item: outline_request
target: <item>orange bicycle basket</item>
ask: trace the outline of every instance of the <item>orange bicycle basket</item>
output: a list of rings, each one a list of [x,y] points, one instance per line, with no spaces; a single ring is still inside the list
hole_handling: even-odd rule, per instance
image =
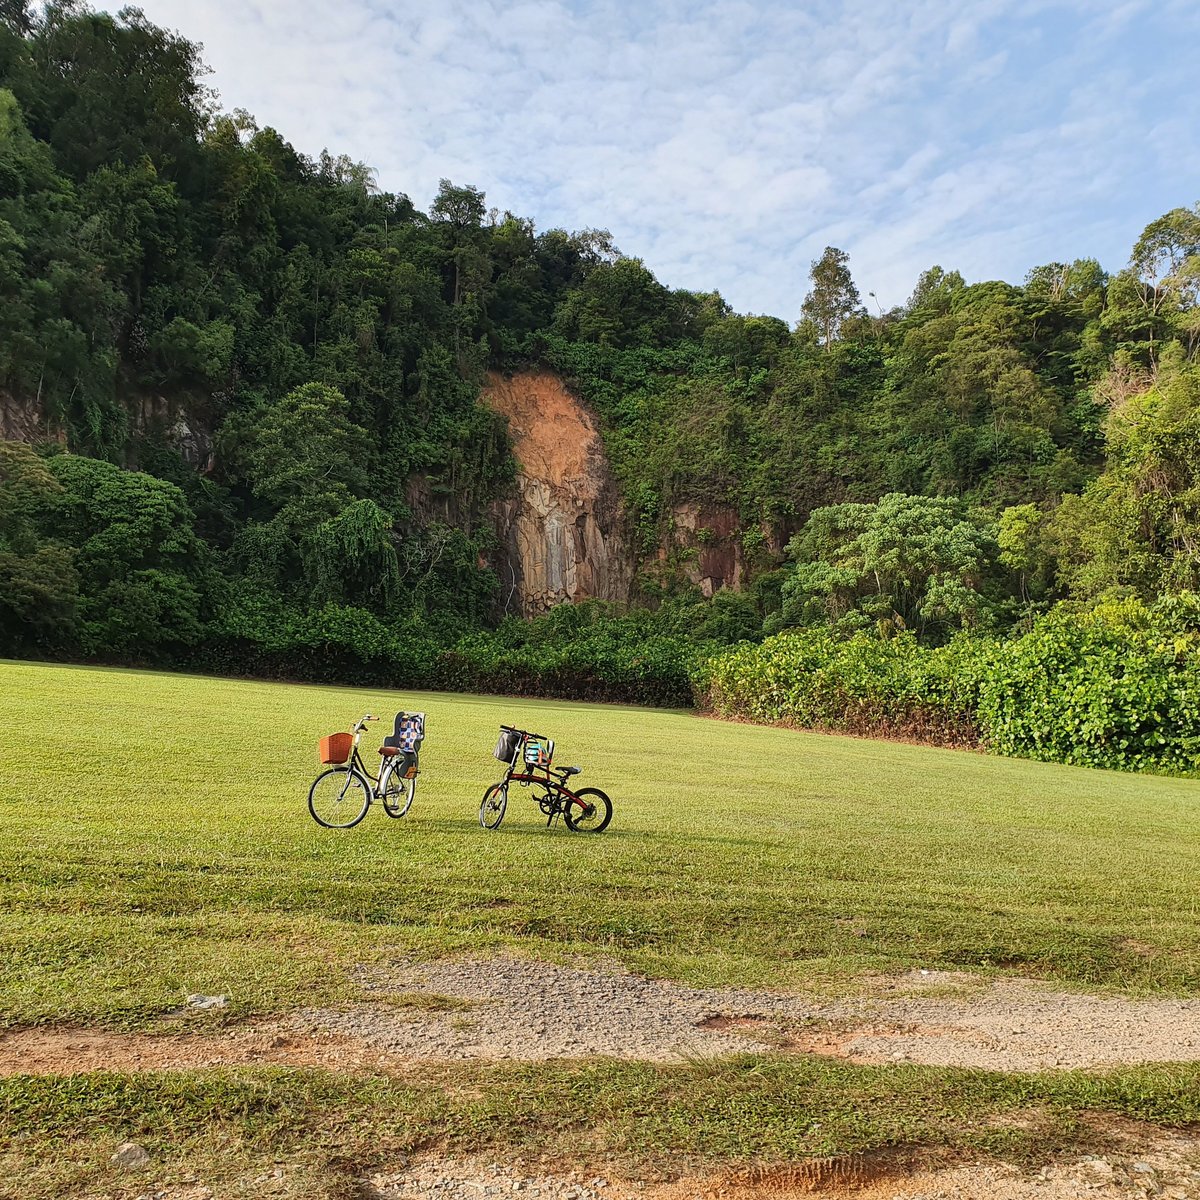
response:
[[[321,738],[319,742],[319,751],[320,761],[325,764],[338,765],[345,763],[351,757],[353,746],[353,737],[350,733],[339,732]]]

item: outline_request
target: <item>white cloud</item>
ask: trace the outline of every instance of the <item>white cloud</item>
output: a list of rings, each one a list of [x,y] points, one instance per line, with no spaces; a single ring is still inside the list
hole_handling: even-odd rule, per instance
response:
[[[147,16],[204,43],[224,104],[248,109],[310,155],[325,147],[375,165],[381,185],[428,206],[442,177],[484,188],[491,204],[533,217],[540,227],[608,226],[625,252],[640,255],[668,285],[720,290],[738,309],[797,315],[810,264],[828,242],[848,250],[859,286],[889,305],[907,297],[920,271],[936,262],[969,276],[1017,278],[1038,262],[1093,254],[1116,269],[1144,224],[1166,209],[1200,199],[1200,165],[1190,146],[1200,109],[1191,68],[1200,44],[1200,8],[1186,0],[1059,0],[912,0],[825,0],[821,3],[671,0],[648,7],[608,0],[328,0],[255,0],[233,7],[211,0],[142,0]]]

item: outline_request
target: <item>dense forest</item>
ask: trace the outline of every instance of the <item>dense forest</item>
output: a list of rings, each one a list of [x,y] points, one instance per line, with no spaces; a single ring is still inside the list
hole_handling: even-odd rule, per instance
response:
[[[0,13],[0,418],[0,652],[312,677],[679,702],[693,693],[733,714],[789,654],[808,681],[826,664],[821,705],[781,700],[753,715],[847,728],[917,732],[1068,760],[1189,770],[1200,766],[1200,704],[1114,699],[1103,682],[1144,651],[1165,695],[1193,685],[1200,629],[1191,595],[1200,581],[1200,206],[1173,209],[1135,236],[1129,263],[1115,273],[1090,260],[1035,266],[1022,283],[967,283],[954,270],[931,266],[899,309],[867,311],[841,249],[828,247],[796,289],[803,301],[791,320],[734,313],[718,294],[671,290],[599,229],[538,231],[529,219],[489,209],[482,191],[445,181],[427,213],[377,187],[370,167],[326,152],[309,159],[242,110],[221,111],[196,46],[128,9],[113,17],[69,0],[37,9],[9,0]],[[484,372],[535,366],[557,371],[597,413],[638,553],[637,602],[626,612],[592,602],[527,622],[499,619],[488,508],[511,491],[515,467],[504,422],[479,401]],[[677,505],[688,500],[732,510],[749,575],[743,590],[701,598],[677,559],[660,551]],[[1047,732],[1007,737],[993,682],[1027,650],[1034,665],[1008,691],[1017,712],[1048,670],[1069,693],[1071,664],[1099,662],[1098,644],[1116,647],[1065,750]],[[922,664],[896,683],[897,661]]]

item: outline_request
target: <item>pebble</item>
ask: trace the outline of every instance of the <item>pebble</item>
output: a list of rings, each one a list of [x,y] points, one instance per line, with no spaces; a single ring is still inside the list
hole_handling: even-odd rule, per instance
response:
[[[149,1164],[151,1156],[145,1148],[134,1142],[121,1143],[109,1161],[122,1168],[128,1170],[140,1169]]]
[[[189,1008],[204,1011],[222,1008],[227,1006],[229,1002],[229,997],[225,995],[216,995],[192,994],[187,997],[186,1003]]]

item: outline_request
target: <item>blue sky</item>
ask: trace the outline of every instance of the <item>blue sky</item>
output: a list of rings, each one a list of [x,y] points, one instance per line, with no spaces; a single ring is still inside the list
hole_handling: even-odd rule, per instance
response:
[[[376,168],[380,185],[427,208],[442,177],[484,189],[491,205],[533,218],[538,228],[607,227],[624,253],[640,256],[667,285],[720,291],[737,310],[797,318],[811,263],[828,243],[846,250],[864,301],[872,290],[883,307],[904,302],[921,270],[936,263],[972,279],[1020,280],[1037,263],[1088,256],[1119,270],[1142,227],[1168,209],[1200,201],[1200,0],[895,0],[821,0],[813,3],[592,0],[304,0],[141,0],[148,17],[201,43],[225,108],[244,107],[306,153],[345,153]]]

